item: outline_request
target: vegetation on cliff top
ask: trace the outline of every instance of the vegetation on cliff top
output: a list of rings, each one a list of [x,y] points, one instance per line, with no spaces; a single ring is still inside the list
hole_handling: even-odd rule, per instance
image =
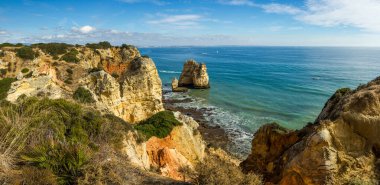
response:
[[[159,138],[163,138],[169,135],[172,130],[175,126],[179,126],[183,124],[177,120],[174,115],[173,112],[169,111],[162,111],[145,120],[144,120],[137,124],[134,128],[145,136],[147,140],[151,137],[155,136]]]
[[[93,49],[107,49],[112,47],[112,46],[109,42],[105,41],[97,43],[88,43],[87,42],[86,47]]]
[[[46,53],[54,57],[55,56],[61,55],[66,53],[68,48],[71,47],[73,47],[73,45],[71,45],[64,43],[40,43],[36,44],[33,44],[30,46],[34,47],[39,48]]]
[[[33,48],[32,48],[28,46],[25,46],[16,50],[16,55],[21,58],[27,60],[32,60],[37,57],[39,56],[38,52],[33,51]]]
[[[102,116],[98,111],[91,109],[83,108],[81,105],[61,99],[56,100],[20,97],[15,104],[5,102],[1,102],[0,111],[0,139],[2,142],[0,146],[0,183],[6,183],[13,184],[18,181],[22,184],[26,182],[30,184],[76,184],[78,179],[89,173],[85,170],[90,166],[97,165],[99,161],[94,161],[93,157],[98,155],[102,147],[112,147],[106,151],[113,150],[118,150],[122,144],[123,137],[132,127],[122,120],[111,115]]]
[[[13,78],[5,78],[0,80],[0,101],[6,98],[7,96],[7,94],[11,86],[11,83],[17,80]]]
[[[69,52],[63,55],[60,59],[70,63],[78,63],[79,61],[78,57],[77,59],[77,54],[79,54],[79,53],[76,49],[72,48]]]

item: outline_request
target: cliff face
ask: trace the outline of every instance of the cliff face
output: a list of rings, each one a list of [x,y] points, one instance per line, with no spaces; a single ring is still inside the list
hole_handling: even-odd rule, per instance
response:
[[[94,49],[78,46],[70,49],[78,52],[76,55],[78,62],[74,63],[67,62],[57,59],[40,49],[35,47],[34,51],[39,53],[38,57],[32,60],[23,60],[16,56],[17,49],[8,48],[5,52],[5,56],[1,58],[0,68],[8,70],[4,77],[13,77],[17,76],[18,80],[13,83],[7,99],[14,102],[20,95],[24,94],[28,96],[46,96],[50,98],[71,98],[72,94],[79,86],[83,86],[90,90],[96,102],[96,106],[101,110],[112,113],[130,123],[134,123],[147,118],[158,112],[163,110],[162,99],[162,85],[155,65],[150,58],[142,57],[137,49],[131,46],[127,47],[113,47],[105,49]],[[28,72],[21,72],[26,68]]]
[[[338,90],[328,101],[320,114],[314,124],[310,124],[302,129],[297,131],[289,131],[278,126],[274,125],[265,125],[256,133],[252,143],[252,153],[240,166],[246,171],[254,171],[264,174],[267,181],[282,184],[338,184],[353,183],[376,184],[379,182],[380,158],[380,121],[379,117],[380,113],[380,77],[352,91],[345,89]]]
[[[96,49],[80,46],[71,46],[67,51],[74,51],[77,62],[70,62],[59,60],[64,55],[53,56],[39,48],[33,48],[34,52],[38,53],[38,57],[31,59],[22,59],[17,56],[17,48],[5,48],[5,55],[0,58],[0,69],[6,69],[6,74],[1,73],[1,77],[17,77],[17,81],[13,82],[7,96],[7,100],[15,103],[21,95],[47,97],[51,99],[61,98],[66,99],[72,99],[77,89],[81,87],[88,91],[90,96],[94,101],[86,104],[106,114],[113,114],[129,123],[134,124],[146,119],[159,112],[164,110],[162,102],[162,85],[154,62],[149,57],[142,57],[137,49],[131,46],[125,47],[113,47],[105,49]],[[124,137],[122,144],[121,154],[128,158],[128,162],[146,170],[157,169],[161,175],[183,181],[183,175],[180,171],[184,168],[194,169],[194,166],[204,158],[205,144],[197,130],[198,124],[192,118],[175,112],[175,118],[184,124],[175,127],[166,138],[151,137],[148,141],[143,141],[136,130],[132,129]]]
[[[208,88],[210,87],[209,82],[209,77],[207,73],[207,69],[205,64],[200,64],[193,60],[188,60],[184,65],[178,84],[179,87],[185,87],[204,88]]]
[[[178,112],[174,112],[175,118],[184,124],[184,125],[175,127],[167,137],[163,138],[152,137],[147,142],[140,143],[135,140],[136,137],[131,133],[124,143],[124,147],[123,151],[134,164],[145,169],[156,169],[161,175],[178,180],[183,180],[184,174],[180,171],[186,168],[193,170],[196,164],[202,161],[205,156],[205,150],[206,146],[199,132],[197,133],[198,123],[191,118]]]

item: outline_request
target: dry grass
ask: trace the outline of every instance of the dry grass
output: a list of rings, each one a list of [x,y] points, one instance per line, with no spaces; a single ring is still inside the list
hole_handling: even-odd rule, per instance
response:
[[[259,185],[263,184],[261,177],[257,175],[252,173],[246,174],[242,173],[240,168],[234,164],[227,161],[214,156],[209,156],[201,163],[196,166],[197,174],[193,180],[194,184],[203,185],[207,184],[208,185]]]
[[[24,147],[27,139],[30,132],[30,116],[33,115],[33,112],[25,113],[18,109],[12,106],[5,107],[0,108],[0,179],[4,180],[7,175],[12,169],[16,160],[16,156]]]

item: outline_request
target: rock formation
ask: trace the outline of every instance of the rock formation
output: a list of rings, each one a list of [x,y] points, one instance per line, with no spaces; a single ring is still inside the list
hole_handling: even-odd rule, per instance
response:
[[[172,87],[172,91],[175,92],[187,92],[188,90],[187,88],[183,87],[178,87],[178,82],[177,78],[174,78],[172,81],[171,85]]]
[[[210,88],[209,81],[209,77],[207,71],[206,65],[204,64],[200,64],[193,60],[188,60],[184,65],[178,84],[179,87],[190,87],[202,89],[206,88]]]
[[[148,58],[139,57],[129,63],[128,66],[118,79],[116,79],[108,73],[103,71],[95,72],[90,74],[89,77],[83,80],[82,84],[92,91],[99,107],[103,107],[109,110],[117,116],[131,123],[135,123],[151,116],[158,112],[163,110],[162,97],[162,85],[155,66],[152,60]]]
[[[97,108],[105,112],[110,112],[130,123],[134,123],[147,118],[158,112],[163,110],[162,100],[162,85],[154,62],[149,57],[142,57],[136,47],[131,46],[121,47],[112,47],[104,49],[95,49],[79,46],[73,47],[67,50],[73,49],[80,52],[76,55],[78,62],[72,63],[54,59],[51,55],[38,48],[33,48],[40,55],[31,61],[22,59],[17,56],[15,48],[6,48],[3,57],[1,57],[0,69],[6,69],[7,73],[1,76],[6,77],[19,77],[18,81],[14,82],[9,92],[8,101],[15,101],[21,95],[34,96],[39,95],[51,98],[71,98],[73,92],[80,86],[84,86],[91,91],[94,97]],[[29,69],[28,73],[21,73],[22,69]]]
[[[131,46],[125,47],[114,47],[103,49],[96,49],[80,46],[71,46],[70,50],[80,51],[76,55],[78,62],[68,62],[57,59],[37,47],[32,49],[40,54],[34,60],[24,60],[18,57],[16,48],[7,48],[4,56],[0,58],[0,69],[6,69],[7,73],[1,74],[1,77],[18,77],[16,81],[12,83],[8,93],[7,100],[14,102],[22,95],[31,96],[41,96],[53,99],[59,98],[72,99],[74,93],[78,87],[84,87],[96,102],[85,105],[93,107],[105,114],[111,113],[129,123],[134,124],[164,110],[162,102],[162,85],[154,62],[148,57],[142,57],[137,49]],[[121,152],[128,160],[127,162],[146,170],[157,169],[161,175],[179,180],[183,180],[182,168],[193,170],[195,165],[204,158],[206,145],[197,129],[198,123],[191,118],[176,112],[174,117],[184,125],[175,127],[168,136],[162,139],[153,137],[147,141],[143,141],[136,130],[132,129],[124,136]]]
[[[277,125],[273,124],[263,126],[256,134],[252,142],[252,152],[246,160],[241,163],[241,167],[247,172],[252,171],[260,173],[264,175],[266,181],[278,184],[353,184],[357,183],[364,184],[378,184],[380,176],[380,135],[380,78],[377,78],[366,85],[360,86],[356,90],[340,89],[328,100],[314,124],[310,124],[298,131],[291,131],[284,129]]]
[[[157,169],[160,174],[178,180],[182,180],[184,175],[180,172],[182,168],[194,169],[194,166],[205,157],[205,150],[206,146],[199,132],[196,131],[199,125],[194,119],[178,112],[173,113],[177,119],[184,124],[181,126],[175,127],[167,137],[161,139],[156,137],[152,137],[147,141],[143,143],[138,143],[135,139],[136,137],[131,134],[125,141],[123,150],[128,156],[131,162],[146,169]]]

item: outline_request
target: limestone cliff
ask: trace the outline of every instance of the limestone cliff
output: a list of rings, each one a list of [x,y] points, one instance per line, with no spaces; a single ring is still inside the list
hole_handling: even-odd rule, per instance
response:
[[[30,47],[32,52],[38,53],[34,59],[23,59],[18,56],[18,47],[2,48],[5,52],[0,58],[0,69],[2,69],[1,77],[18,78],[12,83],[6,99],[14,103],[21,95],[47,97],[53,99],[61,98],[73,100],[73,95],[79,87],[86,90],[94,101],[85,102],[86,106],[90,106],[106,114],[111,113],[127,122],[126,124],[135,124],[150,117],[156,113],[164,110],[162,102],[162,85],[154,62],[147,56],[142,57],[135,47],[130,46],[103,48],[91,48],[83,46],[69,46],[63,54],[53,55],[38,47]],[[203,159],[205,154],[205,144],[197,129],[198,123],[191,118],[176,112],[174,117],[184,125],[175,127],[167,137],[161,139],[153,137],[146,141],[142,140],[136,130],[132,129],[124,136],[122,149],[120,153],[128,159],[127,163],[131,163],[147,171],[157,169],[161,175],[179,180],[183,180],[182,168],[188,168],[193,170],[195,165]],[[68,61],[63,60],[66,54],[70,54]]]
[[[147,142],[139,143],[133,138],[137,138],[131,133],[124,143],[124,152],[135,165],[148,169],[155,169],[162,175],[178,180],[182,180],[184,175],[180,172],[184,168],[188,168],[192,170],[198,162],[202,161],[205,156],[205,150],[206,146],[199,132],[197,133],[198,123],[191,118],[178,112],[173,113],[178,121],[179,120],[184,125],[175,127],[167,137],[163,138],[152,137]]]
[[[378,184],[379,180],[380,160],[380,121],[379,117],[380,113],[380,77],[352,91],[345,89],[338,90],[328,101],[316,120],[314,124],[310,124],[298,131],[290,131],[282,128],[275,124],[262,126],[256,134],[252,142],[252,153],[240,166],[246,171],[255,171],[263,174],[267,181],[282,184],[350,184],[354,183],[367,184]]]
[[[204,88],[208,88],[210,87],[209,82],[209,77],[207,71],[206,65],[204,64],[200,64],[193,60],[188,60],[184,65],[178,84],[179,87],[185,87]]]
[[[130,46],[102,48],[97,49],[81,46],[69,46],[65,49],[66,54],[54,55],[36,46],[31,49],[39,55],[33,59],[23,59],[18,56],[18,47],[14,47],[2,48],[4,54],[0,59],[0,69],[2,69],[1,77],[17,77],[18,81],[14,82],[9,92],[8,101],[15,101],[20,95],[24,94],[28,96],[45,96],[51,98],[72,98],[72,94],[79,86],[83,86],[90,90],[95,100],[95,104],[97,108],[105,112],[110,112],[130,123],[134,123],[147,118],[158,112],[163,110],[162,99],[162,85],[155,65],[151,59],[147,57],[142,57],[136,47]],[[71,61],[65,61],[65,55],[73,53],[76,55],[70,57]]]

